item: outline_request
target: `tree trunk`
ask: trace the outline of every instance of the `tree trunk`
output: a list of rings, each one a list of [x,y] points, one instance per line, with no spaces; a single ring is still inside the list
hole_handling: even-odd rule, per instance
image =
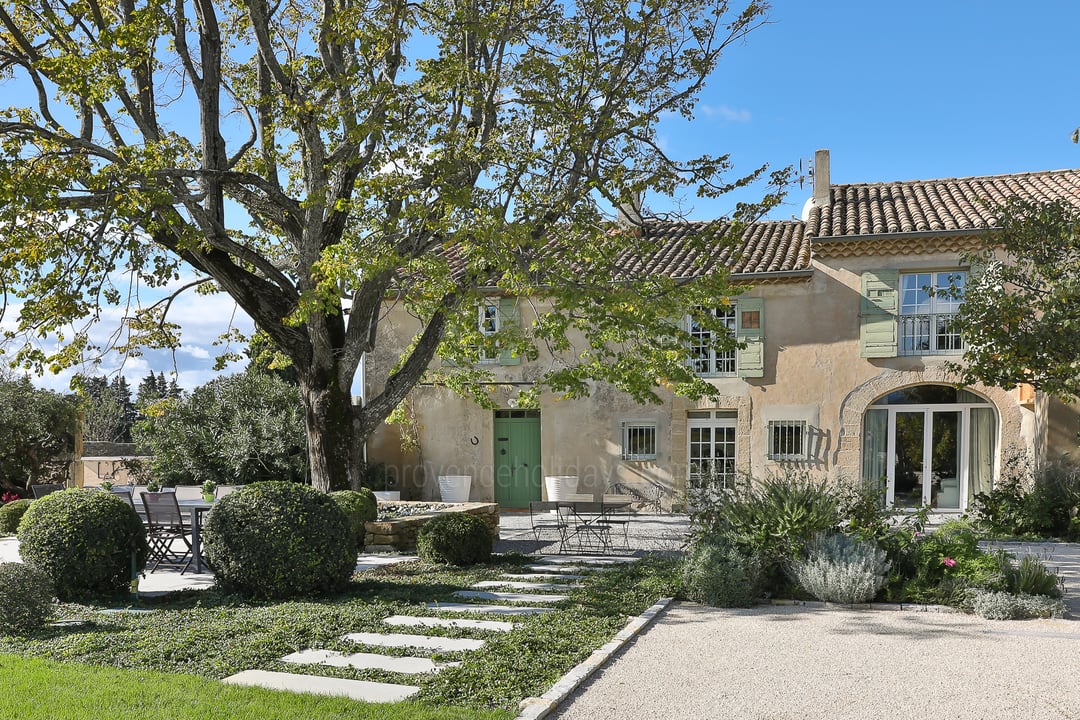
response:
[[[305,413],[311,483],[315,488],[326,492],[353,489],[359,486],[358,472],[362,455],[362,440],[354,431],[352,399],[348,390],[343,390],[333,381],[331,373],[324,376],[302,375],[299,380]]]

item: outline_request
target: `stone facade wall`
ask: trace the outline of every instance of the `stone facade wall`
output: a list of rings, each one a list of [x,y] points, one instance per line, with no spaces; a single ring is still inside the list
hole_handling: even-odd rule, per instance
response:
[[[369,522],[365,524],[365,550],[375,552],[386,551],[411,552],[415,551],[417,534],[421,527],[439,515],[454,512],[464,512],[481,517],[497,539],[499,535],[499,509],[496,503],[465,503],[446,510],[380,521]]]

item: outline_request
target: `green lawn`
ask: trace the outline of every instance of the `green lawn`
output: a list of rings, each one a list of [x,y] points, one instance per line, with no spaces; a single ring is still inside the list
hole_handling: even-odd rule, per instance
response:
[[[512,556],[486,566],[464,569],[412,563],[359,574],[347,593],[334,597],[274,603],[251,603],[213,591],[189,591],[167,599],[134,604],[149,613],[105,613],[102,606],[70,604],[60,605],[58,618],[83,621],[81,625],[51,626],[28,637],[0,636],[4,677],[19,679],[0,688],[0,718],[172,718],[229,717],[289,718],[301,707],[305,717],[512,718],[522,698],[542,694],[566,672],[619,631],[628,620],[674,589],[674,565],[669,561],[647,560],[588,578],[585,587],[544,615],[514,619],[520,625],[510,633],[429,627],[415,632],[485,639],[485,647],[470,653],[426,653],[414,650],[370,649],[340,640],[348,632],[408,632],[387,627],[381,620],[393,614],[440,615],[424,606],[427,601],[451,600],[453,590],[519,567],[527,559]],[[248,668],[420,685],[415,703],[370,706],[345,700],[256,691],[224,686],[215,681]],[[463,663],[429,676],[402,675],[381,671],[285,664],[280,657],[307,648],[419,655]],[[7,671],[15,657],[45,659],[59,664]],[[172,710],[146,712],[144,704],[157,695],[165,696]],[[401,715],[391,715],[389,708],[400,708]]]
[[[329,720],[338,718],[384,720],[504,720],[512,715],[506,711],[426,706],[418,703],[366,704],[344,699],[232,686],[190,675],[160,673],[146,670],[129,670],[0,655],[0,673],[4,678],[4,687],[0,697],[0,716],[7,720],[126,720],[130,718],[141,720],[286,720]]]

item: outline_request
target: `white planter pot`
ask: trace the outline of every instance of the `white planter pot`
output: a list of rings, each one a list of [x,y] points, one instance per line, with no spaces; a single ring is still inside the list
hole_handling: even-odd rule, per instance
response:
[[[441,498],[443,502],[464,503],[469,501],[469,497],[471,482],[471,476],[457,475],[445,475],[438,477]]]
[[[377,500],[388,501],[400,501],[401,497],[400,491],[372,491]]]
[[[569,501],[571,495],[577,494],[578,483],[579,479],[578,476],[546,476],[544,480],[548,501]]]

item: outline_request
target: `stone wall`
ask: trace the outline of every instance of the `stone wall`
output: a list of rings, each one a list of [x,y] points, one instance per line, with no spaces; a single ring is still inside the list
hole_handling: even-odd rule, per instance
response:
[[[442,511],[409,516],[382,521],[366,522],[365,550],[369,552],[415,552],[417,533],[422,526],[438,515],[455,512],[464,512],[481,517],[491,530],[494,538],[499,537],[499,506],[495,503],[463,503]],[[394,504],[409,505],[408,501]]]

